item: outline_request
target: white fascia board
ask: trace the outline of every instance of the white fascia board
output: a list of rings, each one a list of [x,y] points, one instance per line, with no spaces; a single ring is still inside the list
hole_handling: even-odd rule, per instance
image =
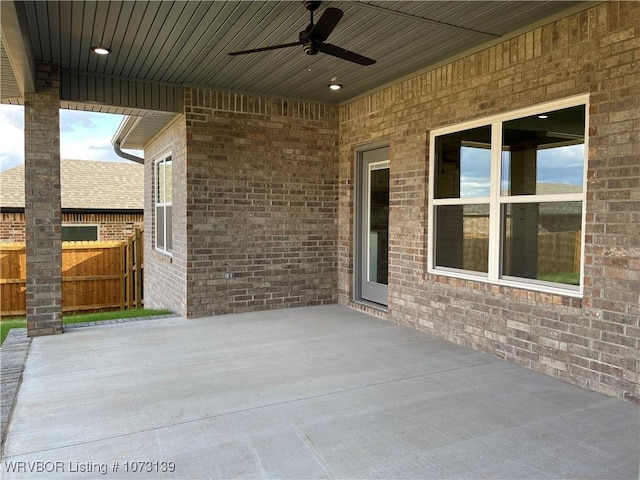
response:
[[[138,116],[133,116],[129,115],[124,117],[121,122],[112,138],[111,143],[114,144],[124,145],[124,144],[131,133],[137,125],[144,117]]]

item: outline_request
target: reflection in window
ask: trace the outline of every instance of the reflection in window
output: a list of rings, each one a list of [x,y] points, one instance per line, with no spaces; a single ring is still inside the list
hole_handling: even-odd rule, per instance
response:
[[[491,156],[490,148],[491,136],[491,126],[484,126],[438,137],[436,141],[436,169],[435,198],[480,198],[489,196],[490,188]]]
[[[449,271],[454,269],[467,276],[476,275],[497,283],[521,283],[535,289],[561,288],[565,291],[579,291],[581,270],[584,179],[586,163],[585,133],[587,108],[585,104],[573,105],[566,108],[545,110],[522,117],[502,115],[483,126],[451,133],[433,134],[432,143],[434,150],[431,191],[430,269]],[[490,181],[492,174],[501,181],[493,187]]]
[[[98,241],[98,225],[63,225],[61,229],[62,237],[62,242],[71,241]]]
[[[172,200],[172,161],[170,156],[164,161],[165,169],[164,177],[165,183],[165,203],[171,204]]]
[[[490,193],[491,153],[490,149],[485,147],[480,147],[462,146],[460,154],[460,198],[477,198],[488,197]]]
[[[489,204],[475,204],[473,205],[444,205],[436,207],[436,265],[441,267],[454,268],[484,273],[488,273],[489,231]]]
[[[503,205],[503,246],[502,275],[563,284],[579,285],[580,281],[582,204],[578,202],[554,202],[550,203],[529,203],[507,204]]]
[[[389,205],[389,166],[384,168],[371,168],[369,175],[369,187],[370,191],[369,204],[369,256],[368,281],[388,285],[388,279]]]
[[[537,155],[537,181],[536,194],[541,195],[571,193],[581,193],[583,189],[584,158],[585,154],[584,147],[584,140],[582,137],[579,144],[553,147],[538,150]]]
[[[503,127],[502,167],[501,176],[501,196],[527,195],[547,195],[573,193],[581,193],[583,188],[584,157],[585,105],[545,113],[545,115],[535,115],[504,122]]]
[[[165,162],[164,160],[157,163],[156,186],[156,203],[164,203],[166,197],[165,182]]]

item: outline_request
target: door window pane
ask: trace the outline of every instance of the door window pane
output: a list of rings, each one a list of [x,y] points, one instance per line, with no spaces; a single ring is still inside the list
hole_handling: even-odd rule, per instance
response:
[[[369,208],[369,250],[368,273],[368,281],[384,284],[388,284],[388,235],[389,213],[389,168],[371,170],[369,180]]]
[[[580,285],[581,238],[582,202],[551,202],[541,203],[506,204],[503,208],[503,232],[502,275],[572,285]]]
[[[437,266],[487,273],[488,269],[489,235],[489,205],[484,203],[479,205],[443,205],[435,207],[436,219],[436,231],[435,260]]]

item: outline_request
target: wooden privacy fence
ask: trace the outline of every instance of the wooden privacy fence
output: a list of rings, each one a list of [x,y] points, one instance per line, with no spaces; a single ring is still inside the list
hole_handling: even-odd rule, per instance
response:
[[[143,233],[137,230],[126,242],[62,242],[62,296],[64,313],[99,311],[138,308],[143,307]],[[0,316],[26,315],[26,249],[24,244],[0,244]]]
[[[538,235],[537,246],[538,250],[537,273],[541,275],[565,272],[579,272],[581,257],[581,232],[558,232],[546,233]],[[486,272],[488,267],[487,253],[489,246],[489,237],[470,237],[465,239],[463,246],[464,269]],[[507,250],[504,260],[508,265],[511,261],[511,252]]]

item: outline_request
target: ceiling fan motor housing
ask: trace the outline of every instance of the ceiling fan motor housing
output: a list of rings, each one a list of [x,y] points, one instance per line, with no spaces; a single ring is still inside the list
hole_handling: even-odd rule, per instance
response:
[[[312,43],[310,42],[303,45],[304,50],[307,55],[315,55],[319,52],[318,51],[317,47]]]
[[[303,46],[304,51],[308,55],[316,55],[319,51],[313,40],[313,39],[309,33],[311,25],[299,33],[299,41]]]

